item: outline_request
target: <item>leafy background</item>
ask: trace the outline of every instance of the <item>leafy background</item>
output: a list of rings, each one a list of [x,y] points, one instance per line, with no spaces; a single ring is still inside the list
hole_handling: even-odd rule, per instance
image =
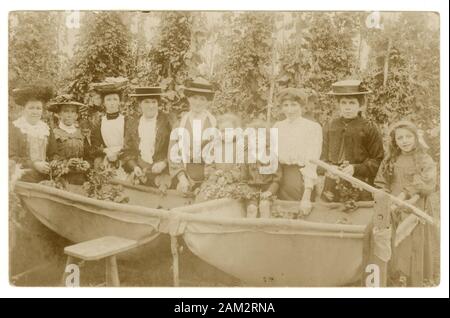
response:
[[[9,85],[11,89],[25,82],[41,79],[49,82],[61,93],[71,93],[80,101],[86,101],[89,83],[100,81],[109,76],[124,76],[130,79],[130,86],[125,95],[136,85],[161,85],[165,91],[164,108],[173,118],[188,107],[181,88],[186,79],[202,75],[215,83],[218,89],[211,110],[215,113],[236,112],[247,120],[258,117],[272,122],[282,118],[276,102],[276,94],[282,87],[293,86],[303,88],[312,96],[304,115],[323,124],[335,115],[335,104],[333,99],[326,95],[334,81],[350,78],[361,78],[372,92],[367,101],[365,116],[376,123],[385,133],[389,124],[399,119],[411,119],[419,125],[430,145],[433,156],[439,160],[439,118],[440,114],[439,55],[439,16],[434,13],[406,12],[400,13],[340,12],[96,12],[11,12],[10,17]],[[125,98],[123,111],[135,116],[137,109],[133,100]],[[9,115],[14,117],[16,107],[11,99]]]

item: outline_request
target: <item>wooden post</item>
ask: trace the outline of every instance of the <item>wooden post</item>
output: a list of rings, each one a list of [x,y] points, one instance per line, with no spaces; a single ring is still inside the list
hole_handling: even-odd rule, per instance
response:
[[[66,287],[66,281],[67,275],[66,270],[67,266],[74,263],[74,259],[73,257],[69,255],[67,258],[65,267],[64,267],[62,279],[62,286],[65,287]]]
[[[374,211],[372,223],[373,223],[371,246],[371,254],[369,264],[373,264],[378,266],[379,270],[379,287],[386,287],[387,285],[388,263],[389,259],[387,260],[381,259],[375,252],[374,231],[380,231],[387,230],[391,227],[390,216],[391,201],[387,195],[383,193],[375,193],[374,198],[375,198]],[[388,243],[389,249],[391,246],[391,239]],[[391,252],[391,258],[392,256],[392,250]]]
[[[106,286],[109,287],[120,287],[120,283],[117,264],[116,257],[117,256],[110,256],[105,260],[106,262]]]
[[[273,21],[272,41],[271,64],[271,75],[269,93],[268,100],[267,119],[267,123],[271,124],[270,123],[271,121],[271,113],[272,109],[273,97],[275,86],[275,68],[276,52],[276,48],[275,21]]]
[[[383,81],[383,86],[386,86],[388,77],[389,65],[390,51],[391,53],[392,40],[390,37],[388,40],[388,45],[385,58],[384,61]]]
[[[171,250],[173,261],[173,266],[172,264],[173,270],[173,281],[174,287],[179,287],[179,264],[178,245],[177,238],[174,234],[170,236],[171,240]]]

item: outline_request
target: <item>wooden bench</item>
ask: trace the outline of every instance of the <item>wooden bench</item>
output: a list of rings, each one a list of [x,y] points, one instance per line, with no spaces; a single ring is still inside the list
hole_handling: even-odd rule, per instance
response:
[[[65,247],[64,252],[68,256],[66,264],[66,269],[69,264],[74,264],[75,259],[80,259],[86,261],[97,261],[105,258],[106,266],[106,286],[119,287],[120,283],[116,255],[129,250],[138,246],[138,242],[134,240],[113,236],[106,236],[100,238]],[[63,284],[65,284],[67,275],[65,272],[63,278]]]

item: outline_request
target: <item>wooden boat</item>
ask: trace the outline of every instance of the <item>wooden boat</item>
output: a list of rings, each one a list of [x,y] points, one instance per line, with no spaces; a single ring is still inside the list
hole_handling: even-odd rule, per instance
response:
[[[125,194],[130,198],[130,204],[122,204],[89,198],[81,194],[81,188],[70,185],[69,191],[61,190],[43,185],[17,181],[14,189],[20,199],[22,206],[36,217],[41,223],[61,236],[75,243],[86,241],[104,236],[113,235],[148,243],[146,247],[151,248],[159,242],[160,233],[158,229],[163,218],[161,216],[167,213],[170,208],[191,203],[192,199],[182,197],[174,191],[169,190],[167,195],[163,196],[155,189],[139,186],[124,185]],[[141,252],[137,251],[130,254],[138,257]]]
[[[17,182],[14,188],[24,207],[36,216],[39,221],[58,234],[74,242],[80,242],[108,235],[120,236],[147,243],[144,247],[124,256],[131,258],[137,257],[141,259],[151,252],[161,239],[171,236],[171,250],[174,257],[174,282],[178,282],[178,258],[175,238],[182,236],[188,248],[201,259],[224,272],[241,280],[247,286],[293,286],[297,287],[314,286],[339,286],[354,285],[362,278],[370,239],[369,231],[375,208],[373,202],[359,202],[357,210],[350,213],[343,212],[341,203],[316,203],[311,214],[303,219],[245,219],[245,208],[242,202],[230,199],[222,199],[193,204],[192,199],[180,197],[174,190],[163,196],[156,190],[137,186],[125,186],[125,190],[130,199],[130,204],[122,204],[92,199],[77,193],[81,188],[73,187],[70,192],[36,184]],[[275,210],[295,213],[298,209],[298,202],[274,201]],[[415,224],[404,232],[411,233]],[[164,249],[169,250],[168,244],[164,244]],[[408,238],[408,233],[402,239]]]
[[[349,214],[341,211],[341,204],[316,204],[310,216],[300,220],[278,219],[246,219],[243,203],[229,199],[221,199],[184,207],[175,208],[174,211],[181,213],[188,213],[196,217],[186,222],[183,228],[183,238],[190,250],[202,259],[225,272],[242,280],[246,285],[257,286],[341,286],[355,284],[362,276],[367,225],[371,222],[373,212],[373,202],[359,203],[359,209]],[[276,201],[273,208],[288,211],[297,211],[299,202]]]

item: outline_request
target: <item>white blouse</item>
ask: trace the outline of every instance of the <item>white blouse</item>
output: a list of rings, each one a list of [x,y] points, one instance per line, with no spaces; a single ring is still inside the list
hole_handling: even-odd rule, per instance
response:
[[[309,161],[311,159],[320,159],[322,148],[322,127],[317,123],[307,119],[300,117],[292,121],[288,119],[276,123],[273,127],[278,129],[278,156],[280,164],[294,164],[302,166],[300,170],[304,178],[305,186],[308,187],[312,187],[317,179],[317,166]]]
[[[104,115],[102,118],[101,127],[101,131],[102,137],[108,150],[112,152],[119,152],[123,148],[124,138],[124,115],[120,115],[115,119],[108,120]]]
[[[154,163],[153,162],[153,156],[155,151],[156,131],[157,116],[149,120],[145,119],[143,115],[139,120],[138,132],[140,141],[139,146],[141,157],[144,161],[150,164]]]
[[[21,117],[16,120],[13,123],[14,126],[20,129],[21,132],[27,136],[27,140],[29,147],[30,160],[35,161],[46,161],[46,150],[48,142],[48,138],[50,134],[50,129],[48,125],[42,121],[38,121],[35,125],[31,125],[24,117]]]

